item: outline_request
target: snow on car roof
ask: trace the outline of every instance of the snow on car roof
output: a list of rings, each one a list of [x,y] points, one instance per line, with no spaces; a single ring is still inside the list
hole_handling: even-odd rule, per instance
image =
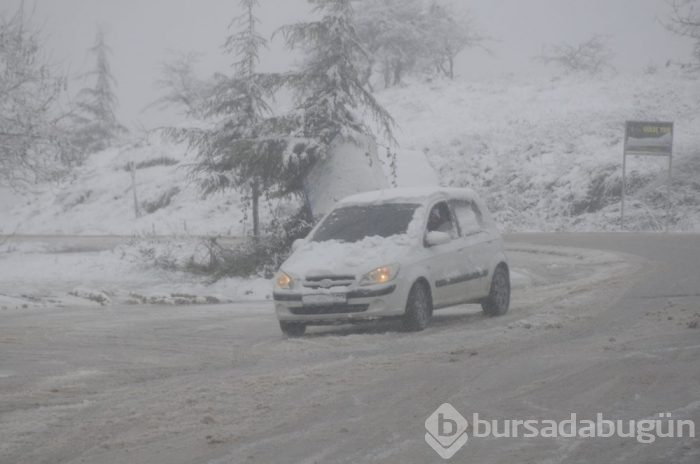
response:
[[[474,200],[477,196],[471,189],[462,188],[423,187],[417,188],[396,188],[364,192],[347,197],[340,201],[339,204],[358,204],[395,202],[404,200],[425,203],[437,197],[459,198],[469,200]]]

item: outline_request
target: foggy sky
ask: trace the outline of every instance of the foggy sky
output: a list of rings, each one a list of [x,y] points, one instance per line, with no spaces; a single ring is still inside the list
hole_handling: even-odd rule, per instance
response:
[[[231,58],[223,54],[221,48],[229,21],[239,13],[237,0],[25,0],[25,10],[35,9],[33,22],[42,26],[53,59],[75,76],[94,65],[85,51],[93,42],[98,23],[104,26],[108,43],[112,49],[111,66],[118,83],[117,94],[119,101],[118,115],[123,123],[131,127],[140,126],[151,127],[176,121],[176,116],[143,109],[158,97],[158,90],[154,83],[158,78],[160,65],[168,56],[168,51],[199,51],[205,55],[199,70],[203,76],[229,69]],[[668,7],[663,0],[452,0],[455,5],[468,7],[479,31],[494,39],[490,44],[493,56],[478,50],[467,51],[458,59],[457,74],[465,79],[480,79],[511,73],[518,75],[542,72],[542,65],[531,62],[545,44],[561,42],[579,42],[595,34],[607,35],[615,54],[615,65],[621,72],[638,72],[648,64],[662,65],[669,59],[688,60],[691,43],[666,32],[657,20],[667,17]],[[281,25],[303,19],[310,8],[305,0],[260,0],[261,31],[267,36]],[[295,62],[277,38],[263,57],[262,66],[265,70],[286,70]],[[0,0],[0,13],[13,12],[21,0]],[[85,83],[71,82],[71,90],[76,91]]]

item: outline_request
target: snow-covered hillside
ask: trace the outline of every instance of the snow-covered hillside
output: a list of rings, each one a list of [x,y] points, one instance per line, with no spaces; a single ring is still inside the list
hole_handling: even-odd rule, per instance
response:
[[[403,150],[425,153],[444,186],[471,186],[484,196],[502,227],[509,230],[618,230],[624,130],[625,120],[664,120],[675,121],[673,205],[671,230],[700,230],[700,80],[671,70],[664,70],[654,75],[605,77],[596,80],[589,77],[563,77],[525,82],[507,78],[490,82],[424,82],[384,92],[380,98],[401,125],[399,136]],[[628,159],[628,204],[627,229],[654,230],[663,227],[666,201],[667,159],[636,157]]]
[[[669,120],[675,122],[675,145],[672,231],[700,230],[700,80],[667,69],[653,75],[608,77],[599,79],[568,77],[523,81],[510,78],[486,82],[448,81],[418,82],[381,92],[378,96],[399,123],[398,184],[404,186],[439,183],[448,186],[468,186],[482,193],[503,230],[618,230],[621,168],[624,121],[630,119]],[[234,191],[203,200],[188,174],[188,165],[194,160],[184,147],[164,141],[158,134],[151,134],[139,143],[95,154],[69,181],[40,187],[37,193],[13,199],[14,206],[0,203],[0,233],[63,234],[130,234],[139,233],[208,235],[243,235],[249,226],[239,197]],[[628,229],[656,230],[664,224],[666,170],[663,159],[635,158],[630,160],[629,211]],[[141,217],[135,218],[131,175],[126,165],[132,161],[136,164],[136,191]],[[265,217],[290,206],[273,201],[263,207]]]
[[[246,232],[243,207],[239,195],[234,192],[214,195],[204,201],[197,186],[189,176],[188,166],[194,159],[185,146],[171,143],[157,133],[153,133],[137,143],[107,150],[94,155],[67,180],[60,183],[41,186],[35,195],[25,194],[18,205],[2,213],[5,217],[0,222],[0,233],[95,235],[111,234],[126,235],[143,233],[163,235],[203,235],[207,234],[238,235]],[[140,216],[136,218],[130,162],[135,164],[136,199]]]

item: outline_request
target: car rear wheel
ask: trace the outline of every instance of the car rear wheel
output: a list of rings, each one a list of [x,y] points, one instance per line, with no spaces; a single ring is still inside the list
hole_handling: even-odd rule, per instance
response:
[[[279,322],[281,331],[288,337],[299,337],[303,336],[306,330],[306,324],[295,322],[281,321]]]
[[[494,272],[491,283],[489,296],[481,301],[482,311],[488,316],[498,316],[503,315],[509,310],[510,296],[511,290],[509,272],[505,265],[499,265]]]
[[[409,293],[404,319],[404,327],[410,331],[420,331],[425,329],[428,325],[432,315],[432,300],[428,286],[423,282],[416,282],[412,287]]]

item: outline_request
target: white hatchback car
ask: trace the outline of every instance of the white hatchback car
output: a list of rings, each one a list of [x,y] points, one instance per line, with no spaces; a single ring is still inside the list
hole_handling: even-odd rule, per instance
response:
[[[487,209],[471,190],[464,189],[430,188],[426,189],[391,189],[359,194],[344,199],[302,240],[295,242],[294,252],[282,265],[274,280],[273,298],[281,330],[289,336],[303,336],[307,325],[325,325],[388,317],[401,317],[409,330],[422,330],[428,325],[433,310],[462,303],[480,303],[485,313],[490,316],[502,315],[508,310],[510,299],[510,274],[502,239]]]

